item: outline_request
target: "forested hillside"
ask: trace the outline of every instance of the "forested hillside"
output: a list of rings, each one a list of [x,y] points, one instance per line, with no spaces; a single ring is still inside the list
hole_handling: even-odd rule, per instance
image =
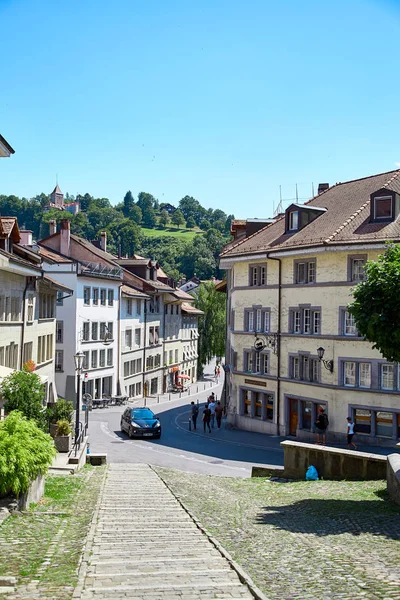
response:
[[[21,228],[32,229],[34,240],[39,240],[49,235],[49,221],[55,219],[58,223],[61,219],[70,218],[72,232],[89,240],[98,239],[100,231],[107,231],[108,249],[111,253],[131,256],[134,253],[158,259],[169,276],[177,280],[183,275],[189,278],[195,274],[203,280],[214,276],[218,277],[217,258],[222,246],[229,241],[230,222],[235,216],[226,214],[220,209],[206,209],[194,198],[186,196],[179,201],[176,206],[168,203],[161,203],[148,192],[140,192],[136,200],[129,190],[121,203],[113,206],[108,198],[94,198],[89,193],[75,197],[66,193],[65,202],[79,200],[81,212],[74,216],[66,211],[45,208],[49,202],[49,196],[43,193],[30,199],[0,195],[0,216],[17,216]]]

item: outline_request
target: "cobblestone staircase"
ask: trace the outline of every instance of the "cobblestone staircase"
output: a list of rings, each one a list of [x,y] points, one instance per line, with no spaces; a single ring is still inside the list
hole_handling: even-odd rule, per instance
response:
[[[78,585],[74,593],[74,599],[120,600],[128,598],[140,600],[160,600],[247,599],[254,598],[247,585],[243,584],[228,562],[201,531],[152,469],[145,465],[110,465],[98,510],[94,517],[81,566]]]

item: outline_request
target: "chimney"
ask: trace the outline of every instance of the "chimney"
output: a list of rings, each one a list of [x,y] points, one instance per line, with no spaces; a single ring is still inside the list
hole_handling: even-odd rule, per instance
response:
[[[60,253],[69,256],[70,254],[70,221],[67,219],[65,219],[60,222]]]
[[[329,183],[320,183],[318,186],[318,195],[325,191],[329,189]]]
[[[101,233],[100,231],[100,247],[105,253],[107,250],[107,233],[106,231],[102,231]]]
[[[54,235],[56,233],[57,229],[57,225],[56,220],[53,219],[49,221],[49,233],[50,235]]]
[[[30,230],[20,230],[20,241],[19,243],[24,246],[31,246],[32,244],[32,231]]]

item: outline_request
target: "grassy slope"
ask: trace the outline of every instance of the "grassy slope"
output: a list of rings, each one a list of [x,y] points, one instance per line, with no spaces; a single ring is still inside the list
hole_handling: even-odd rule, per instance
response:
[[[170,228],[164,229],[150,229],[142,227],[141,230],[144,236],[149,237],[175,237],[175,238],[187,241],[187,240],[191,240],[197,235],[199,235],[199,232],[193,230],[181,229]]]

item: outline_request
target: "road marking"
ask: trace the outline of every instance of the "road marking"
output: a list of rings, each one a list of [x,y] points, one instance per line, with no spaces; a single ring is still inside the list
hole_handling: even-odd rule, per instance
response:
[[[100,422],[100,428],[102,432],[112,438],[123,442],[127,444],[134,444],[136,447],[161,454],[174,457],[175,458],[183,458],[189,461],[200,463],[208,465],[215,467],[216,465],[211,462],[193,457],[185,455],[178,455],[172,452],[160,449],[150,445],[141,444],[141,443],[135,440],[127,440],[123,439],[110,431],[107,422]],[[220,464],[217,466],[221,466],[224,468],[234,470],[247,471],[251,470],[243,467],[237,467],[225,464]]]

